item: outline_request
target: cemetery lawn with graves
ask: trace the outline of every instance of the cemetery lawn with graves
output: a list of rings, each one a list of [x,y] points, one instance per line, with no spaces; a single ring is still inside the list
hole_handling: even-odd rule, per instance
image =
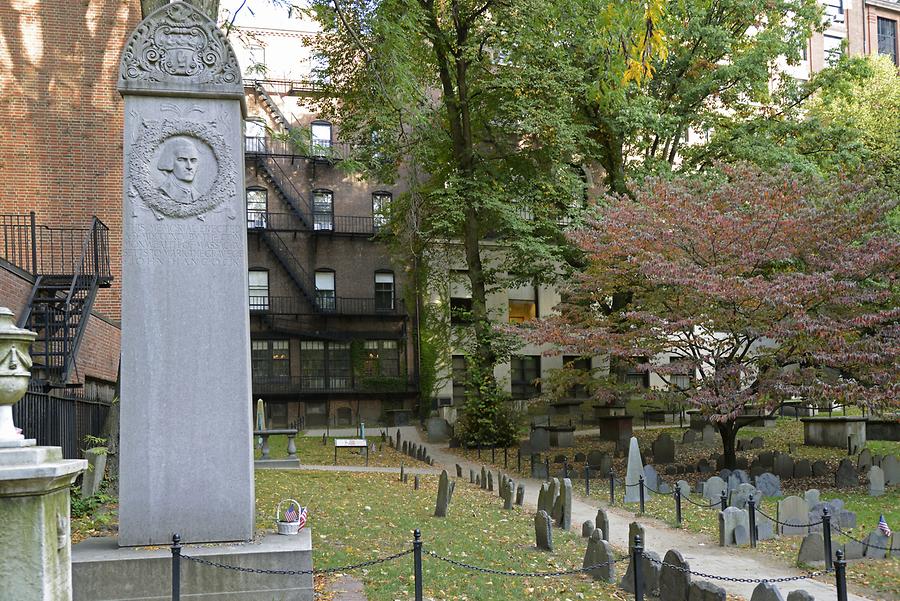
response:
[[[882,514],[894,532],[893,547],[900,545],[900,487],[887,487],[884,496],[869,497],[865,475],[860,475],[860,486],[853,488],[836,488],[834,474],[840,461],[848,457],[846,449],[803,446],[803,423],[794,418],[778,418],[775,428],[745,427],[738,432],[738,439],[763,438],[764,448],[751,451],[740,451],[736,454],[751,460],[760,450],[789,452],[795,460],[824,461],[828,467],[827,476],[781,480],[783,496],[765,498],[761,510],[775,518],[777,501],[789,495],[803,496],[805,490],[820,489],[822,501],[839,498],[845,501],[845,509],[857,513],[857,527],[845,532],[862,541],[875,529]],[[900,557],[883,560],[863,560],[848,563],[848,579],[852,586],[877,598],[900,599]],[[676,442],[676,461],[680,464],[696,464],[701,458],[709,459],[715,469],[715,456],[721,453],[721,444],[718,438],[716,443],[697,442],[684,444],[680,442],[686,428],[654,428],[646,430],[636,425],[634,433],[642,449],[649,448],[654,440],[663,433],[668,433]],[[683,500],[683,529],[708,534],[711,544],[718,544],[718,519],[716,510],[699,508]],[[574,448],[552,448],[541,457],[549,456],[554,476],[562,471],[562,465],[551,463],[561,454],[571,462],[576,454],[598,449],[614,455],[615,443],[597,440],[596,435],[576,436]],[[796,565],[798,553],[803,536],[793,536],[761,541],[756,552],[782,558],[787,564]],[[675,526],[675,509],[672,497],[655,495],[646,502],[646,517],[656,518],[671,526]],[[693,486],[718,472],[665,475],[666,465],[655,465],[661,479],[673,485],[676,480],[683,479]],[[609,499],[608,474],[593,474],[590,498],[607,503]],[[868,441],[866,447],[875,455],[900,455],[900,441]],[[530,467],[528,458],[522,457],[522,472],[516,472],[517,449],[512,447],[507,450],[509,465],[507,472],[528,477]],[[476,449],[451,449],[469,460],[491,465],[491,449],[482,449],[480,461]],[[615,457],[612,463],[617,479],[625,480],[626,457]],[[570,474],[576,496],[585,497],[585,483],[582,475]],[[494,465],[503,467],[503,449],[496,449]],[[835,532],[833,539],[834,548],[848,540]],[[616,490],[617,506],[621,507],[623,488],[617,484]],[[700,503],[707,502],[696,492],[691,498]],[[639,511],[636,504],[625,506],[635,512]],[[819,578],[831,582],[832,575]]]
[[[311,437],[297,436],[295,440],[298,460],[304,465],[333,465],[335,461],[334,437],[327,438],[323,446],[322,437]],[[380,436],[367,436],[367,442],[370,448],[368,466],[373,467],[398,467],[402,464],[406,466],[425,467],[424,463],[416,460],[390,447],[387,442],[383,442]],[[356,448],[338,448],[337,453],[337,466],[362,466],[366,464],[366,454],[364,449]],[[270,459],[288,459],[287,445],[288,441],[285,435],[274,435],[269,437]],[[255,459],[261,459],[261,449],[255,448]],[[375,444],[376,452],[371,451],[371,444]]]

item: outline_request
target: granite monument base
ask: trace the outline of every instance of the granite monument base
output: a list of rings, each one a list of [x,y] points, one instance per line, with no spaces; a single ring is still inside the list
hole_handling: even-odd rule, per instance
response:
[[[142,548],[119,548],[114,538],[90,538],[72,547],[72,566],[73,600],[78,601],[167,601],[171,599],[172,554],[168,547]],[[313,601],[313,575],[285,576],[247,573],[213,567],[181,559],[181,597],[194,601],[256,601],[264,599],[277,599],[281,601]],[[184,545],[181,554],[229,565],[256,569],[307,570],[312,568],[312,550],[310,529],[305,528],[296,536],[269,534],[254,542],[231,545],[200,546]]]
[[[813,417],[811,418],[801,418],[804,428],[804,444],[811,446],[820,446],[842,448],[848,448],[848,437],[852,446],[861,449],[866,445],[866,424],[867,418],[861,417]]]

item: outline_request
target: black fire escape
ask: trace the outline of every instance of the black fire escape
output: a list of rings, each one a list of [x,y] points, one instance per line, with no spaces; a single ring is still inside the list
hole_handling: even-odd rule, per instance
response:
[[[100,288],[108,288],[113,280],[110,271],[108,228],[95,216],[88,228],[54,228],[36,224],[34,212],[27,215],[0,215],[0,238],[3,244],[4,260],[34,276],[34,283],[25,308],[19,317],[18,325],[37,332],[38,336],[32,345],[33,379],[47,388],[66,387],[75,369],[78,350],[86,330],[93,304]]]

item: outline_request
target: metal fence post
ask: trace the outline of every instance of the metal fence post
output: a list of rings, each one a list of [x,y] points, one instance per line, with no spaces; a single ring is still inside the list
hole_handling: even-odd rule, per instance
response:
[[[505,446],[504,451],[504,469],[508,469],[508,450]]]
[[[415,529],[413,546],[414,552],[414,571],[415,601],[423,601],[422,550],[421,534],[419,529]]]
[[[566,458],[563,463],[563,477],[564,479],[568,478],[568,463]]]
[[[492,445],[491,450],[491,462],[494,463],[496,462],[495,454],[495,450],[496,450],[494,445]]]
[[[550,471],[550,462],[549,457],[548,455],[545,459],[546,479],[550,480],[551,476]]]
[[[642,571],[642,560],[643,550],[642,541],[640,535],[635,535],[633,543],[632,554],[632,561],[634,580],[635,601],[643,601],[644,597],[644,587]]]
[[[609,493],[610,497],[609,501],[610,505],[614,505],[615,499],[615,479],[614,472],[612,468],[610,468],[609,473]]]
[[[832,571],[833,567],[832,550],[831,523],[831,515],[827,506],[823,508],[822,520],[825,557],[825,567],[826,571]]]
[[[521,473],[522,470],[521,465],[521,449],[517,449],[517,472]]]
[[[755,506],[756,504],[752,492],[748,498],[749,533],[751,548],[755,548],[757,544],[756,515]]]
[[[682,506],[681,491],[680,487],[676,485],[673,495],[674,495],[675,503],[676,521],[677,525],[681,527],[682,521]]]
[[[31,246],[30,251],[31,265],[29,270],[33,275],[37,275],[39,271],[37,264],[37,251],[36,228],[36,224],[35,211],[29,211],[30,224]]]
[[[172,572],[172,601],[180,601],[180,558],[181,552],[180,537],[177,533],[173,534],[171,551],[172,555],[172,564],[171,568]]]
[[[843,551],[839,549],[836,554],[836,560],[834,563],[834,568],[836,581],[837,597],[837,601],[848,601],[848,596],[846,578],[846,562],[844,559]]]
[[[721,493],[721,510],[724,511],[727,509],[727,495],[724,489]]]
[[[481,458],[481,443],[479,442],[477,446],[477,457],[479,461]]]
[[[584,471],[585,475],[585,495],[590,497],[590,465],[587,463],[585,463]]]
[[[639,491],[640,509],[640,513],[643,514],[645,513],[645,494],[644,479],[642,474],[639,478]],[[626,486],[627,488],[627,481]]]

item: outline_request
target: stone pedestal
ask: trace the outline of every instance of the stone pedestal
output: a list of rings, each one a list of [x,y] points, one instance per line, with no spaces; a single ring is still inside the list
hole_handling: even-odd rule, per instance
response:
[[[243,91],[239,66],[228,41],[214,23],[186,2],[173,2],[149,14],[127,39],[120,64],[118,88],[124,99],[124,191],[122,281],[121,416],[119,539],[121,545],[166,545],[177,531],[185,543],[250,540],[253,536],[255,505],[253,470],[247,244],[244,190]]]
[[[858,449],[864,448],[866,441],[866,424],[867,418],[861,417],[815,417],[811,418],[801,418],[804,429],[804,444],[814,446],[821,446],[842,448],[847,449],[848,437],[852,446]]]
[[[592,405],[595,418],[599,417],[616,416],[625,416],[626,412],[626,406],[610,405]]]
[[[0,448],[0,584],[0,598],[18,601],[67,601],[72,598],[70,557],[70,500],[69,489],[74,480],[88,466],[85,460],[63,460],[60,447],[37,447],[32,440],[12,443]]]
[[[632,416],[622,415],[613,415],[609,416],[597,416],[600,440],[606,440],[624,444],[632,437]]]
[[[548,428],[550,445],[551,447],[566,448],[574,447],[575,443],[574,434],[575,430],[575,426],[552,426]]]

